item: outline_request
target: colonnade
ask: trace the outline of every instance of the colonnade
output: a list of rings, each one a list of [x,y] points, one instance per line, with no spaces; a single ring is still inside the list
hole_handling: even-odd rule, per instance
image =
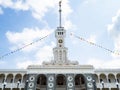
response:
[[[26,78],[27,74],[23,73],[1,73],[0,76],[0,89],[3,90],[6,88],[8,90],[15,90],[15,89],[19,88],[20,90],[24,88]]]
[[[120,73],[98,73],[100,74],[95,74],[95,77],[98,90],[100,89],[101,90],[119,90],[120,88]]]

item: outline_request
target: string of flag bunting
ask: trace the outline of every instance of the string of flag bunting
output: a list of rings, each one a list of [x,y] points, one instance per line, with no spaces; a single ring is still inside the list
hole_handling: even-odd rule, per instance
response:
[[[47,35],[37,40],[25,45],[24,46],[12,51],[5,54],[1,56],[0,55],[0,60],[3,59],[3,58],[15,53],[22,50],[23,49],[36,43],[49,36],[50,35]]]
[[[73,35],[74,37],[79,39],[90,44],[91,45],[101,48],[107,51],[116,55],[120,55],[120,52],[111,50],[100,45],[93,42],[87,40],[83,38],[72,33],[71,32],[72,37]]]
[[[47,35],[37,40],[25,45],[22,47],[7,53],[1,56],[0,55],[0,60],[3,59],[3,58],[15,53],[22,50],[23,49],[36,43],[49,36],[50,35]],[[120,52],[111,50],[102,46],[95,43],[87,40],[72,33],[71,32],[72,37],[73,35],[74,37],[79,39],[90,44],[91,45],[101,48],[107,51],[117,55],[120,55]]]

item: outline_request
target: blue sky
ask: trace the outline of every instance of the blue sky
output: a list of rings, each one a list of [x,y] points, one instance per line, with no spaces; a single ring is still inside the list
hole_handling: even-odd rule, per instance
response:
[[[1,59],[0,60],[0,69],[8,69],[25,68],[28,66],[26,65],[35,64],[40,64],[44,61],[48,61],[52,59],[53,59],[53,55],[52,50],[56,45],[56,41],[55,37],[54,32],[58,26],[58,0],[0,0],[0,56],[1,56],[14,50],[21,47],[49,34],[49,36],[43,40],[30,46],[23,49],[22,50],[15,53],[7,56]],[[120,52],[120,0],[66,0],[62,0],[62,24],[65,28],[67,32],[66,41],[65,46],[68,47],[68,59],[71,60],[75,60],[79,61],[79,64],[90,64],[94,66],[96,68],[120,68],[120,55],[117,55],[109,52],[103,49],[93,46],[70,35],[71,31],[72,32],[76,35],[84,38],[89,41],[91,41],[102,46],[114,51],[114,50]]]

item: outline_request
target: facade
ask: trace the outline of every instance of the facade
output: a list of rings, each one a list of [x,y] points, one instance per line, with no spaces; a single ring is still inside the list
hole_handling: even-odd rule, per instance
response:
[[[9,70],[0,70],[0,90],[119,90],[120,78],[120,69],[96,69],[91,65],[78,65],[80,64],[76,61],[73,61],[69,60],[67,56],[68,49],[69,48],[65,47],[65,42],[66,30],[61,25],[61,1],[59,5],[60,7],[60,11],[59,9],[60,17],[60,26],[56,28],[55,34],[56,42],[56,46],[53,50],[54,59],[48,62],[43,62],[43,64],[41,65],[31,65],[27,67],[29,68],[22,70],[23,69]]]
[[[65,88],[69,85],[66,85],[66,81],[60,79],[64,79],[61,77],[65,77],[65,80],[66,80],[68,75],[73,75],[74,79],[74,87],[73,89],[67,89],[69,90],[119,90],[120,80],[120,69],[98,69],[92,68],[90,69],[91,66],[87,66],[87,65],[85,66],[78,66],[82,68],[77,68],[78,69],[78,73],[76,69],[76,68],[70,67],[66,69],[66,67],[60,68],[56,66],[57,67],[52,67],[48,70],[47,69],[50,67],[45,68],[43,65],[43,67],[39,66],[34,66],[34,68],[30,67],[28,68],[30,69],[23,70],[17,69],[19,70],[0,70],[0,90],[27,90],[25,86],[27,85],[29,79],[28,78],[28,74],[29,76],[33,76],[35,75],[38,76],[38,80],[34,82],[37,83],[36,88],[37,89],[28,89],[31,90],[68,90],[66,89]],[[95,84],[94,84],[97,89],[82,89],[82,88],[87,86],[81,83],[84,83],[84,81],[79,81],[81,82],[77,83],[79,79],[78,78],[79,76],[82,77],[86,70],[87,73],[91,73],[92,70],[92,73],[95,78]],[[59,87],[62,89],[55,89],[57,88],[51,89],[47,89],[48,83],[47,85],[48,81],[49,83],[48,78],[49,75],[53,75],[55,77],[54,83],[55,87]],[[55,85],[61,83],[55,83],[55,82],[59,82],[59,80],[64,81],[63,85]],[[39,83],[40,81],[40,77],[41,79],[41,83]],[[53,77],[52,79],[50,78],[49,80],[53,80]],[[74,73],[70,72],[73,71]],[[40,70],[41,68],[42,70],[42,71]],[[44,71],[45,69],[47,70],[45,71]],[[50,70],[51,68],[51,71],[48,71]],[[77,75],[74,74],[76,73]],[[53,73],[52,71],[53,69]],[[93,79],[92,81],[94,81]],[[76,80],[76,84],[75,82]],[[34,72],[34,75],[33,74]],[[64,86],[64,89],[63,88]],[[78,88],[80,89],[77,89]]]

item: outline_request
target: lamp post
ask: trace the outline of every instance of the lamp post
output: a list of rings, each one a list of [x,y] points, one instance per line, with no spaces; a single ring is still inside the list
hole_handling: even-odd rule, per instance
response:
[[[7,83],[5,81],[3,84],[3,90],[5,90],[5,88]]]
[[[117,90],[119,90],[119,86],[118,82],[116,82]]]
[[[104,82],[102,80],[101,84],[102,82],[102,88],[104,88]]]
[[[17,88],[19,88],[20,82],[19,80],[17,83]]]

